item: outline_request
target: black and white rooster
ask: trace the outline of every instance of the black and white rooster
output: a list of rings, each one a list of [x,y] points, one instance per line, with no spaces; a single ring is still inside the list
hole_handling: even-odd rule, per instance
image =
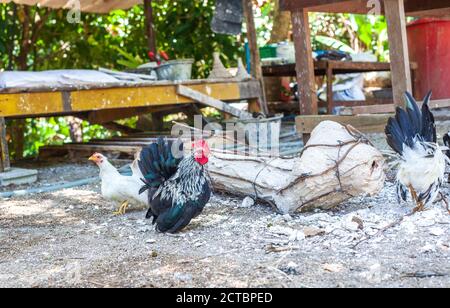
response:
[[[450,160],[450,132],[446,133],[448,134],[445,134],[444,139],[443,138],[444,142],[444,143],[447,148],[446,150],[446,154],[449,158]]]
[[[211,191],[210,184],[205,169],[210,151],[207,143],[203,140],[198,141],[193,144],[193,153],[183,157],[182,153],[182,144],[174,142],[170,142],[160,138],[157,142],[143,149],[140,155],[139,166],[141,171],[144,176],[144,185],[140,192],[143,193],[148,191],[148,201],[150,207],[146,216],[147,219],[152,218],[157,230],[164,233],[175,233],[186,227],[192,219],[200,215],[211,196]],[[175,155],[178,151],[182,155]]]
[[[421,110],[411,94],[406,93],[406,110],[401,108],[397,108],[395,118],[390,118],[385,131],[387,136],[387,140],[392,149],[400,155],[399,169],[397,175],[397,192],[399,200],[407,201],[407,197],[408,189],[416,205],[415,212],[424,210],[425,207],[433,203],[438,196],[444,182],[446,163],[447,158],[438,144],[434,117],[430,110],[428,105],[431,98],[431,91],[425,98]]]

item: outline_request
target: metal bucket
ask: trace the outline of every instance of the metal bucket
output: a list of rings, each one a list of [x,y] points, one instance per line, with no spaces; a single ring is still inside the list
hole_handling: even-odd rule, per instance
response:
[[[195,60],[191,59],[186,59],[184,60],[177,60],[169,61],[159,66],[156,70],[158,76],[158,80],[182,81],[190,80],[192,76],[192,66]]]

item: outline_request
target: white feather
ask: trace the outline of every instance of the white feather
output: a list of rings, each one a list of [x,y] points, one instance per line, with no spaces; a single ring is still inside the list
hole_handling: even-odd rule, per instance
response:
[[[139,191],[143,185],[142,180],[141,182],[142,175],[135,161],[131,166],[133,174],[132,176],[127,176],[121,175],[115,167],[105,158],[99,166],[100,170],[100,177],[102,181],[101,188],[103,198],[113,201],[122,202],[130,199],[135,201],[140,204],[144,205],[148,205],[148,193],[146,192],[139,194]]]
[[[433,203],[437,197],[441,183],[444,182],[446,163],[447,158],[442,151],[436,144],[424,143],[416,141],[414,148],[410,148],[405,145],[397,176],[397,180],[406,187],[411,187],[420,195],[426,193],[434,184],[436,187],[436,191],[431,192],[432,196],[428,203]]]

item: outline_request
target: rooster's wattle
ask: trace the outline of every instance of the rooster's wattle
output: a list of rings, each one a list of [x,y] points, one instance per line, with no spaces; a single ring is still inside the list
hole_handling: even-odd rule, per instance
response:
[[[143,180],[145,184],[141,189],[141,193],[148,192],[148,198],[149,208],[146,218],[153,218],[153,222],[159,232],[175,233],[181,230],[187,226],[193,218],[197,217],[203,210],[205,206],[209,201],[211,196],[211,191],[210,184],[205,169],[210,151],[207,144],[203,139],[193,144],[193,149],[194,153],[183,157],[181,144],[163,140],[161,137],[157,142],[143,149],[140,155],[139,166],[141,171],[144,176]],[[181,153],[180,155],[174,155],[174,151]]]

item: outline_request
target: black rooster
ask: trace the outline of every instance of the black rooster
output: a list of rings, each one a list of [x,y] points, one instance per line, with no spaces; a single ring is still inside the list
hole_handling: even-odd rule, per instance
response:
[[[140,155],[139,167],[144,177],[143,181],[145,184],[139,193],[143,193],[148,190],[149,203],[150,207],[146,216],[147,220],[153,217],[153,224],[155,224],[158,231],[165,233],[175,233],[186,227],[192,219],[196,217],[201,213],[211,197],[211,190],[209,181],[206,174],[204,166],[208,163],[209,147],[205,141],[201,140],[193,144],[193,154],[183,157],[182,144],[172,142],[159,138],[157,142],[143,149]],[[180,155],[174,155],[175,151],[179,151]]]

